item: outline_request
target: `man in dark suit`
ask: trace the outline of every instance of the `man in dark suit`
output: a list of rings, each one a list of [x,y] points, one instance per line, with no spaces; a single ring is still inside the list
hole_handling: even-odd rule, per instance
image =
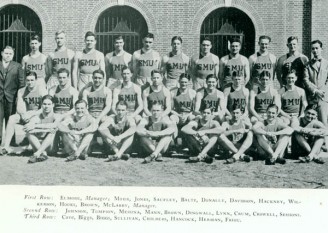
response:
[[[318,117],[321,122],[326,126],[328,126],[328,61],[322,57],[322,41],[316,40],[311,42],[311,49],[313,57],[309,62],[305,70],[304,75],[304,88],[305,88],[309,104],[317,104],[318,108]]]
[[[19,88],[24,87],[25,83],[23,70],[20,64],[16,62],[12,61],[14,54],[14,49],[10,46],[6,46],[1,52],[2,60],[0,63],[0,142],[2,141],[3,119],[5,119],[6,125],[9,118],[9,116],[15,113],[15,104],[16,100],[17,92]]]

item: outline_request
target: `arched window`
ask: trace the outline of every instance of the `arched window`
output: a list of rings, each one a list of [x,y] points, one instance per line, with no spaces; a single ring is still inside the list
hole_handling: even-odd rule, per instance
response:
[[[210,13],[204,20],[202,25],[200,35],[202,39],[205,36],[209,37],[212,42],[212,52],[220,57],[226,56],[229,52],[228,47],[228,42],[229,38],[234,37],[239,37],[242,42],[242,50],[239,52],[247,57],[254,53],[255,47],[255,29],[253,23],[249,17],[242,11],[238,9],[234,8],[218,8]]]
[[[14,61],[21,62],[23,56],[29,53],[30,49],[29,46],[29,42],[31,35],[36,34],[42,36],[42,27],[41,22],[39,18],[35,12],[31,9],[23,5],[9,5],[0,9],[0,44],[1,48],[7,45],[11,46],[15,48],[15,52]]]
[[[98,19],[95,30],[97,38],[97,49],[101,51],[105,54],[114,50],[114,38],[119,35],[123,36],[125,44],[124,49],[131,54],[135,51],[141,48],[142,44],[142,38],[147,34],[148,28],[145,20],[141,14],[136,10],[130,7],[126,6],[116,6],[108,9],[101,14]]]

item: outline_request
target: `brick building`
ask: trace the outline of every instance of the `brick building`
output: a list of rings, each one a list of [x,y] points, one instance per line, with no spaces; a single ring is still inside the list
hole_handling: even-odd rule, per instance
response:
[[[69,47],[75,50],[81,50],[84,44],[83,38],[86,31],[95,31],[98,39],[97,48],[105,53],[112,49],[112,40],[114,35],[121,34],[125,36],[127,51],[132,52],[141,46],[141,37],[148,31],[155,33],[155,49],[162,54],[170,52],[170,39],[176,35],[182,35],[184,51],[189,56],[199,51],[200,36],[205,35],[210,36],[214,42],[213,52],[221,56],[227,53],[227,38],[232,35],[239,36],[244,42],[242,54],[249,56],[257,49],[257,38],[261,35],[269,35],[272,39],[271,51],[278,57],[287,52],[286,40],[290,35],[299,36],[299,42],[302,52],[310,56],[310,41],[316,39],[322,40],[325,48],[328,44],[328,30],[325,30],[325,24],[328,20],[328,0],[277,0],[273,1],[269,0],[87,0],[0,0],[0,46],[7,44],[13,45],[17,51],[16,56],[18,60],[29,51],[27,43],[30,34],[36,32],[41,34],[43,39],[42,51],[46,54],[55,48],[54,33],[61,28],[66,31]],[[324,51],[324,55],[328,58],[328,51]]]

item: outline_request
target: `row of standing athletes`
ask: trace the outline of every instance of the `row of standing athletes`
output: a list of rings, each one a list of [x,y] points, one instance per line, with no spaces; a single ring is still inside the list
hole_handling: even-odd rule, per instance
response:
[[[135,118],[142,109],[145,116],[150,117],[145,125],[149,132],[149,125],[153,125],[153,105],[159,102],[163,107],[162,116],[172,113],[171,120],[176,123],[186,122],[195,118],[192,122],[196,122],[199,133],[190,129],[186,130],[196,138],[206,137],[197,141],[202,145],[197,151],[193,147],[191,152],[198,151],[198,156],[192,157],[191,161],[211,160],[207,150],[215,138],[211,135],[210,140],[204,134],[219,134],[231,136],[234,143],[233,147],[225,140],[230,147],[225,145],[234,156],[226,161],[230,163],[240,158],[249,162],[249,156],[244,154],[245,150],[236,149],[240,136],[255,131],[244,125],[235,132],[230,132],[228,126],[223,134],[218,128],[210,130],[200,127],[208,124],[205,115],[206,109],[213,111],[219,124],[224,122],[226,115],[234,128],[237,121],[232,113],[239,106],[242,122],[247,122],[248,110],[251,114],[254,127],[261,123],[266,132],[276,131],[283,126],[276,126],[270,129],[266,113],[270,104],[276,104],[278,113],[283,116],[283,122],[286,126],[291,123],[298,122],[297,117],[302,114],[307,105],[306,96],[304,90],[295,86],[297,82],[297,76],[302,77],[307,58],[296,50],[297,38],[291,36],[288,40],[289,53],[278,60],[268,51],[270,37],[264,36],[259,38],[260,51],[254,55],[250,57],[249,61],[239,53],[241,42],[237,39],[232,39],[230,49],[231,53],[219,61],[218,57],[210,53],[211,41],[207,38],[203,39],[201,45],[201,53],[189,61],[188,57],[181,52],[182,39],[178,37],[172,38],[172,52],[161,59],[158,53],[152,50],[154,38],[150,33],[143,39],[144,47],[136,52],[131,56],[122,49],[124,44],[122,36],[115,39],[115,51],[106,55],[106,60],[99,51],[95,50],[95,35],[90,32],[86,33],[85,39],[86,47],[82,53],[74,53],[65,47],[65,32],[56,32],[57,50],[46,58],[37,52],[41,44],[37,36],[31,38],[31,53],[23,58],[23,65],[26,70],[35,70],[38,82],[38,87],[45,87],[46,80],[49,88],[49,94],[55,97],[55,111],[73,113],[72,104],[76,101],[66,95],[73,95],[74,89],[71,84],[79,89],[82,97],[88,104],[89,113],[94,117],[96,123],[105,122],[104,118],[111,108],[112,97],[111,90],[114,89],[112,113],[117,114],[116,103],[127,102],[127,110],[134,113],[129,115]],[[263,136],[265,140],[257,140],[270,159],[265,164],[273,164],[277,161],[284,163],[283,155],[275,151],[277,143],[269,144],[270,138],[275,141],[277,137],[269,133]],[[144,161],[160,160],[160,154],[168,147],[168,143],[159,143],[158,136],[148,135],[148,137],[157,139],[142,143],[149,152],[154,152]],[[282,107],[280,101],[280,95],[272,87],[271,82],[277,72],[278,79],[284,87],[280,90]],[[305,155],[306,161],[314,160],[322,164],[323,160],[317,157],[317,153],[309,153],[308,146],[301,143],[309,155]],[[70,87],[63,91],[64,87],[59,81],[64,78],[57,74],[62,74],[68,79],[72,73],[72,80],[66,81]],[[114,150],[114,156],[110,156],[109,160],[115,160],[122,157],[125,153]],[[70,160],[82,157],[76,148],[67,159]],[[42,159],[43,151],[34,154],[31,162]],[[190,72],[194,89],[200,89],[196,92],[188,87],[191,77],[184,72]],[[42,57],[45,62],[43,72],[37,60]],[[26,87],[22,97],[27,106],[28,95]],[[164,84],[171,89],[172,97],[169,90],[162,86],[162,75],[164,71]],[[131,83],[131,68],[135,71],[133,80],[139,85]],[[107,85],[111,89],[104,88],[105,70],[107,74]],[[3,153],[10,150],[6,139]],[[130,64],[132,56],[132,67],[123,69],[123,67]],[[250,95],[248,89],[244,88],[245,82],[251,90]],[[47,75],[47,70],[53,71],[51,76]],[[223,87],[223,93],[215,87]],[[108,141],[114,142],[108,134]],[[70,116],[76,124],[75,116]],[[143,89],[143,102],[140,96]],[[179,75],[181,87],[178,85]],[[160,146],[160,150],[156,150],[156,146]],[[319,133],[323,138],[322,129]],[[162,70],[155,70],[163,66]],[[111,120],[116,123],[115,117]],[[173,105],[171,110],[171,97]],[[245,131],[241,134],[238,130]],[[248,139],[246,144],[251,144]],[[32,56],[38,54],[37,58]],[[18,92],[18,102],[20,97]]]

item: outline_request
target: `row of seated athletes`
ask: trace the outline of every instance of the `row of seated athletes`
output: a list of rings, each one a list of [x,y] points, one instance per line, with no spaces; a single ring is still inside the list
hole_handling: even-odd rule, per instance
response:
[[[62,31],[57,31],[55,38],[58,48],[47,56],[40,53],[41,39],[39,36],[32,36],[30,41],[31,53],[24,57],[22,62],[24,70],[30,70],[36,72],[39,78],[38,81],[49,88],[58,83],[57,76],[57,71],[61,68],[65,68],[69,70],[71,74],[71,82],[74,87],[81,91],[85,85],[92,81],[92,74],[94,70],[100,69],[104,71],[106,75],[106,81],[109,88],[114,89],[118,82],[122,79],[121,72],[122,66],[131,66],[134,82],[142,86],[151,82],[151,71],[158,68],[163,73],[164,79],[164,85],[169,89],[178,86],[178,80],[180,75],[187,72],[191,75],[193,87],[196,90],[205,85],[205,78],[211,73],[219,80],[218,85],[222,90],[227,84],[231,82],[232,73],[235,71],[241,72],[244,78],[242,82],[249,83],[248,87],[251,88],[258,82],[259,74],[264,70],[269,71],[272,78],[276,76],[281,86],[285,84],[285,76],[290,69],[296,69],[298,77],[308,60],[304,55],[298,52],[298,41],[297,37],[291,37],[287,39],[288,54],[278,59],[269,51],[270,37],[266,36],[259,37],[259,44],[260,50],[248,59],[240,54],[239,55],[242,44],[238,37],[230,39],[230,53],[220,59],[215,55],[211,53],[212,43],[210,39],[206,37],[202,39],[200,49],[200,54],[195,55],[190,58],[182,52],[182,38],[178,36],[173,37],[171,41],[172,51],[167,55],[161,56],[157,51],[153,50],[154,42],[154,34],[148,33],[143,39],[143,45],[142,49],[135,51],[132,55],[124,51],[124,41],[122,36],[116,37],[114,41],[114,51],[105,55],[95,49],[96,42],[96,37],[94,33],[88,31],[85,35],[85,47],[82,52],[75,52],[66,48],[66,34]]]
[[[34,98],[31,95],[37,94],[36,90],[41,90],[40,88],[36,88],[36,74],[30,71],[30,75],[26,76],[26,82],[28,86],[20,91],[18,97],[18,114],[14,115],[10,118],[10,126],[17,124],[21,121],[24,123],[28,123],[33,115],[34,116],[41,113],[38,109],[38,102],[36,99],[41,99],[43,94],[40,94]],[[180,93],[173,98],[173,109],[171,119],[177,124],[186,123],[192,119],[193,113],[195,113],[193,106],[194,101],[189,94],[192,90],[187,88],[188,75],[182,75],[180,79],[181,87],[176,91]],[[66,69],[62,69],[57,73],[60,81],[66,80],[66,84],[62,87],[59,86],[55,89],[59,91],[54,94],[55,110],[57,104],[57,113],[63,113],[61,119],[66,115],[64,114],[70,114],[75,111],[67,105],[63,109],[59,100],[62,97],[60,92],[63,90],[66,91],[73,88],[67,83],[69,73]],[[111,103],[107,106],[105,105],[106,101],[103,99],[101,110],[90,108],[95,93],[89,92],[85,89],[85,103],[89,102],[88,107],[89,112],[95,119],[96,125],[98,125],[100,121],[103,122],[102,118],[104,118],[110,109]],[[104,88],[99,81],[104,79],[104,75],[102,71],[94,71],[94,85],[90,87],[90,91],[94,87],[94,91],[101,90]],[[264,71],[261,75],[263,83],[263,85],[259,86],[259,91],[263,87],[264,93],[270,93],[271,86],[269,84],[270,78],[270,74]],[[211,90],[217,93],[221,92],[215,88],[216,80],[213,76],[209,75],[207,79],[207,88],[202,89],[207,93],[211,93]],[[13,127],[9,127],[6,134],[5,141],[5,145],[1,152],[4,154],[8,153],[10,141],[14,133]],[[220,105],[211,103],[207,105],[206,97],[203,96],[199,98],[201,107],[200,111],[202,112],[206,109],[210,109],[214,110]],[[278,95],[273,95],[266,101],[256,101],[256,96],[261,95],[262,91],[255,96],[255,108],[257,102],[261,104],[267,104],[274,103],[274,98],[279,104]],[[150,89],[161,85],[161,77],[160,72],[153,72],[152,76],[156,82],[154,82]],[[240,78],[237,74],[234,78],[234,90],[242,90],[244,86],[240,85],[241,76]],[[267,115],[259,111],[257,117],[254,115],[253,124],[257,121],[263,122]],[[290,77],[288,82],[292,88],[296,78],[295,72],[290,72]],[[131,70],[127,67],[122,71],[129,75],[124,75],[122,76],[131,77]],[[239,103],[243,109],[247,110],[243,104],[243,101],[232,101],[233,105]],[[306,99],[305,96],[301,96],[305,101],[301,101],[304,107],[306,107]],[[219,122],[223,122],[222,118],[217,114],[216,118]],[[285,120],[296,116],[286,114]],[[243,97],[245,102],[246,100],[244,95],[239,95],[239,97]],[[71,100],[66,103],[74,103],[70,95]],[[151,110],[155,102],[153,104],[148,106]],[[145,101],[147,105],[147,97],[144,96]],[[214,100],[218,101],[217,94]],[[167,115],[165,112],[165,105],[163,115]],[[150,111],[148,116],[153,116]],[[182,98],[174,98],[181,96],[185,96]],[[161,98],[166,98],[163,94]],[[130,81],[130,78],[124,81]],[[25,112],[22,110],[25,106]],[[99,99],[98,95],[95,99]],[[157,101],[157,103],[161,103],[161,101]],[[243,89],[247,92],[246,88]],[[316,158],[315,161],[319,161]],[[301,105],[298,110],[301,108]]]
[[[294,139],[293,145],[294,153],[298,157],[300,162],[306,163],[312,161],[323,165],[324,160],[318,156],[328,134],[326,127],[320,122],[316,120],[316,106],[308,105],[305,111],[305,116],[300,118],[299,123],[290,127],[277,117],[279,109],[274,103],[267,107],[267,119],[263,122],[259,121],[252,125],[249,119],[242,117],[243,109],[240,104],[234,104],[231,119],[221,124],[216,121],[211,108],[206,108],[202,111],[201,116],[190,121],[178,131],[177,125],[167,115],[163,115],[163,105],[157,103],[152,106],[152,116],[142,118],[138,124],[127,113],[127,102],[119,101],[116,106],[117,114],[110,116],[98,127],[94,118],[88,114],[86,100],[78,100],[75,104],[75,113],[63,117],[53,112],[54,104],[52,95],[45,95],[42,99],[42,105],[41,112],[33,117],[29,122],[24,125],[24,130],[35,154],[29,158],[28,163],[42,162],[48,159],[48,153],[54,153],[54,146],[60,134],[64,145],[64,151],[68,156],[65,160],[72,161],[78,159],[85,160],[88,156],[88,149],[96,131],[99,132],[108,147],[107,153],[109,153],[107,161],[128,160],[130,156],[128,152],[137,152],[145,156],[143,163],[149,163],[153,161],[163,161],[162,155],[168,151],[171,144],[179,134],[184,140],[185,145],[189,148],[189,162],[200,162],[213,163],[215,158],[226,158],[226,163],[230,164],[240,160],[247,162],[251,161],[252,156],[254,160],[265,159],[265,165],[286,164],[285,152],[290,136]]]

